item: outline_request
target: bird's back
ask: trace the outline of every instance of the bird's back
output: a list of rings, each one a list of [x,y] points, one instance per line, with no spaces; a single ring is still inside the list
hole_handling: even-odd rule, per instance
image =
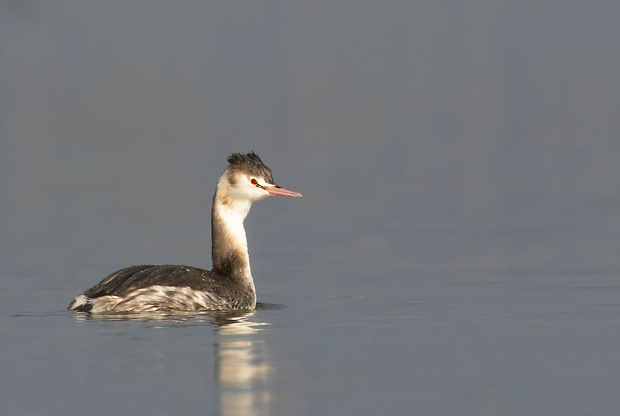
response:
[[[240,286],[234,281],[211,271],[183,265],[139,265],[125,268],[110,274],[99,283],[84,292],[73,301],[69,307],[70,310],[88,312],[127,311],[161,311],[184,310],[188,311],[234,309],[251,309],[255,301],[255,294]]]

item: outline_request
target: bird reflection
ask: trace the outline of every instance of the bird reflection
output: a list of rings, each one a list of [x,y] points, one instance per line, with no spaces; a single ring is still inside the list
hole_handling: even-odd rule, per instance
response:
[[[262,333],[271,324],[255,321],[255,311],[234,311],[230,312],[214,312],[197,314],[159,313],[132,314],[120,313],[111,313],[95,315],[89,314],[75,314],[74,317],[79,323],[93,319],[112,321],[138,320],[146,323],[153,328],[159,328],[202,325],[207,321],[215,326],[214,360],[215,378],[217,389],[219,415],[224,416],[257,416],[270,414],[274,397],[270,382],[276,368],[269,361],[268,346]],[[279,305],[258,304],[258,309],[280,309]]]
[[[216,320],[218,326],[215,347],[215,374],[219,392],[219,407],[221,416],[237,416],[266,415],[270,413],[270,405],[273,400],[273,394],[271,390],[269,381],[275,369],[269,362],[267,345],[259,334],[270,324],[248,320],[255,312],[250,312],[245,314]]]

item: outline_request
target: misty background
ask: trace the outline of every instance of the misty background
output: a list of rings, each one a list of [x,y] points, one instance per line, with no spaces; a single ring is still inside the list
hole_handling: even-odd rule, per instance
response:
[[[620,277],[620,2],[616,0],[332,1],[56,1],[0,0],[0,387],[3,410],[12,415],[122,414],[441,415],[617,415],[619,406]],[[210,213],[213,192],[230,153],[254,151],[271,167],[277,184],[302,193],[304,198],[269,198],[254,205],[245,224],[260,308],[227,322],[207,314],[175,320],[107,320],[65,310],[75,296],[115,270],[128,265],[172,263],[210,268]]]
[[[620,225],[620,114],[620,3],[613,1],[479,1],[472,2],[274,1],[230,2],[83,2],[0,1],[0,238],[3,267],[29,275],[54,267],[57,280],[103,258],[115,264],[170,262],[209,266],[209,217],[212,194],[228,153],[255,150],[272,169],[277,183],[305,194],[300,201],[270,199],[255,206],[246,222],[252,255],[285,238],[305,242],[306,255],[371,256],[394,251],[394,234],[402,239],[424,227],[580,227],[612,237]]]

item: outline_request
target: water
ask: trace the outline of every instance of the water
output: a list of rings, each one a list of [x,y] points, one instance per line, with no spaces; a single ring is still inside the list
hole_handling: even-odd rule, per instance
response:
[[[452,2],[300,1],[176,3],[154,0],[114,2],[0,2],[0,415],[124,415],[616,415],[620,406],[620,301],[620,210],[620,49],[620,2],[514,2]],[[252,266],[261,307],[247,315],[88,318],[65,311],[72,298],[116,269],[135,264],[183,264],[209,268],[209,212],[212,193],[229,153],[256,150],[281,185],[303,193],[304,198],[270,198],[255,204],[246,222]]]
[[[565,229],[497,227],[429,227],[385,232],[393,241],[384,247],[374,246],[374,257],[358,247],[342,248],[338,258],[309,254],[309,243],[295,237],[263,251],[276,253],[258,263],[275,265],[255,269],[260,306],[252,313],[209,315],[94,318],[64,310],[76,290],[54,287],[53,281],[5,273],[1,290],[2,366],[3,409],[6,414],[28,415],[107,414],[338,415],[431,414],[435,415],[614,414],[620,404],[616,389],[620,371],[617,355],[620,345],[619,265],[608,245],[617,232],[607,229]],[[289,260],[284,267],[277,267],[277,255],[287,252]],[[338,251],[327,242],[326,251]],[[410,252],[409,260],[399,253]]]

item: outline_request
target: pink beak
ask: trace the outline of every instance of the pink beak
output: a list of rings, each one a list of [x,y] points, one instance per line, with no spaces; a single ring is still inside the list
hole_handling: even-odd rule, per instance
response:
[[[302,194],[277,186],[262,186],[263,189],[267,191],[270,195],[289,197],[300,197],[303,195]]]

